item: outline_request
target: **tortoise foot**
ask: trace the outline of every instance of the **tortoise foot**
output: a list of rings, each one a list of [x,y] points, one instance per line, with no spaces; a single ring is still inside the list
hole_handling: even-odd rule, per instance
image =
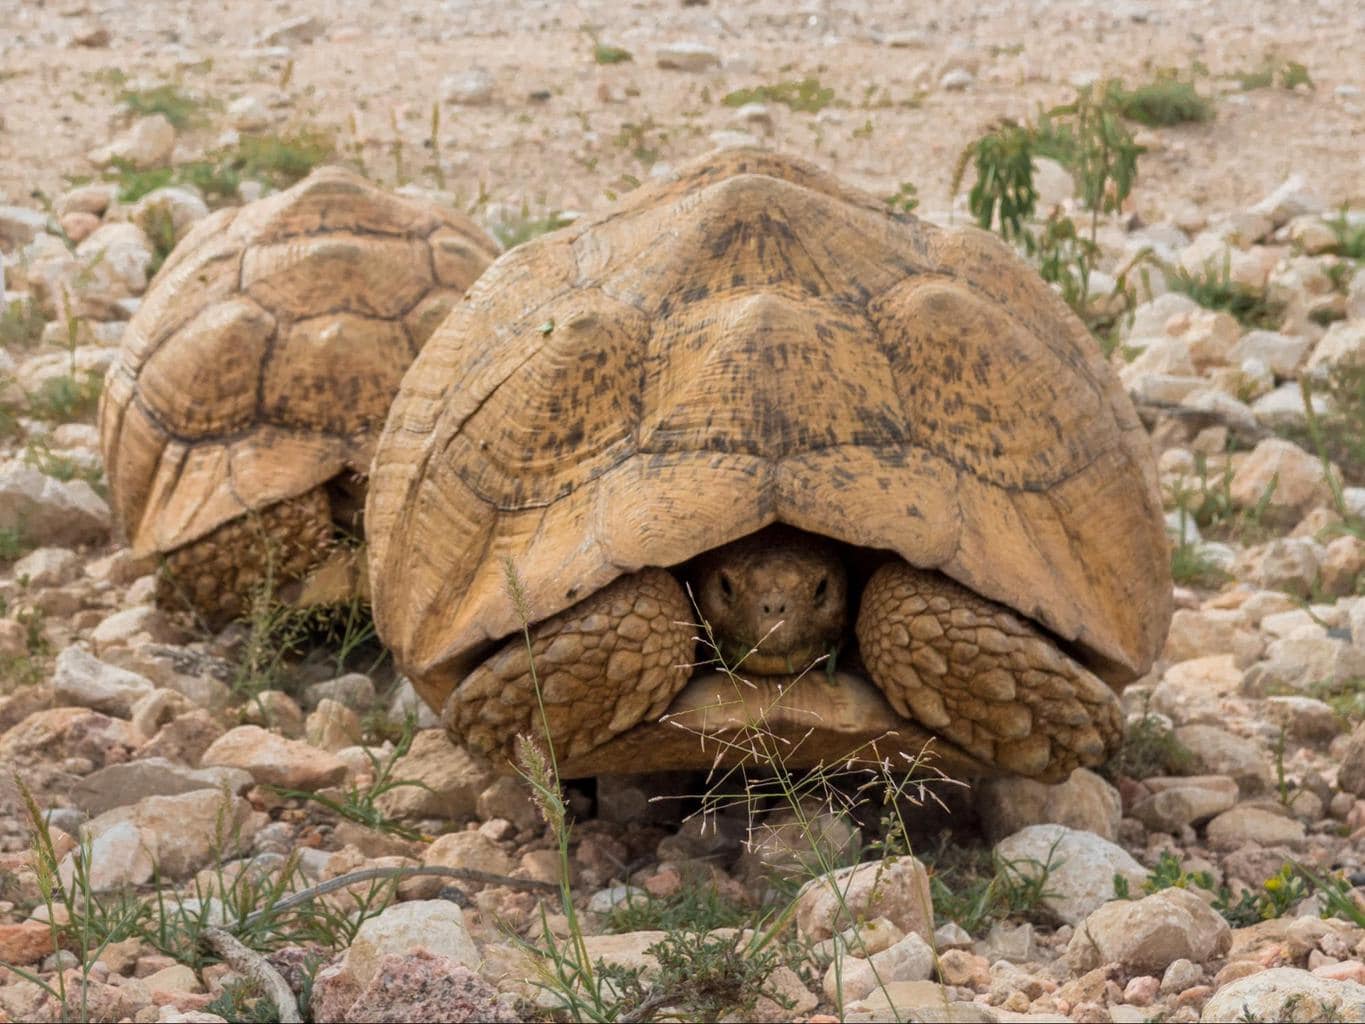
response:
[[[253,598],[265,587],[276,597],[283,586],[300,579],[325,558],[334,538],[331,508],[325,489],[320,487],[225,524],[204,537],[168,554],[157,580],[156,602],[163,607],[176,608],[188,605],[195,609],[210,627],[216,628],[249,612]]]
[[[1101,764],[1121,740],[1121,718],[1116,694],[1029,623],[938,573],[922,571],[897,560],[878,568],[864,590],[856,628],[859,647],[869,675],[897,711],[957,743],[962,749],[1009,772],[1046,781],[1064,780],[1075,767]]]
[[[530,651],[523,637],[517,635],[465,677],[446,702],[442,719],[455,741],[484,754],[510,756],[518,734],[543,737],[547,725],[559,758],[578,757],[643,721],[660,717],[690,677],[693,641],[692,612],[682,587],[667,571],[652,568],[622,577],[597,593],[530,629]]]

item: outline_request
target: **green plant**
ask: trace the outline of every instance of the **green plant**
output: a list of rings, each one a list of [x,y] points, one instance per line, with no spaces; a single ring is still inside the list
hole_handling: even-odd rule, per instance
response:
[[[164,84],[148,89],[124,90],[118,99],[137,117],[162,114],[179,132],[201,125],[204,121],[204,108],[218,105],[211,101],[201,100],[185,92],[176,84]]]
[[[147,211],[142,226],[153,246],[153,255],[147,271],[149,280],[155,275],[176,245],[176,230],[172,214],[165,205],[153,207]]]
[[[32,438],[25,445],[24,458],[25,463],[37,469],[45,475],[61,481],[82,480],[88,483],[98,492],[104,492],[103,473],[98,465],[82,464],[72,457],[53,452],[46,438]]]
[[[630,51],[617,47],[595,42],[593,50],[594,61],[600,65],[613,65],[632,61],[633,57]]]
[[[1338,239],[1338,243],[1334,250],[1335,255],[1354,261],[1365,261],[1365,222],[1358,221],[1353,223],[1348,214],[1348,210],[1344,205],[1335,217],[1325,221]],[[1333,279],[1338,291],[1346,291],[1345,283],[1359,270],[1353,263],[1344,263],[1328,269],[1329,274],[1336,270],[1341,280]]]
[[[885,201],[888,207],[895,213],[903,215],[911,214],[920,204],[917,187],[912,182],[901,182],[895,194],[887,197]]]
[[[1150,127],[1161,127],[1184,123],[1196,123],[1210,120],[1213,116],[1212,104],[1198,93],[1192,82],[1182,79],[1173,71],[1167,70],[1158,73],[1153,81],[1128,90],[1119,82],[1111,83],[1113,103],[1118,112],[1124,117]]]
[[[0,308],[0,347],[12,348],[32,348],[40,343],[46,319],[36,301],[31,298],[24,299],[11,299]]]
[[[832,88],[823,87],[817,78],[807,77],[800,80],[783,81],[774,85],[760,85],[752,88],[735,90],[722,97],[722,103],[728,107],[737,108],[750,103],[776,103],[784,105],[796,112],[817,113],[835,101],[835,94]]]
[[[975,166],[976,179],[968,195],[969,210],[980,227],[989,230],[998,222],[999,232],[1006,240],[1017,241],[1024,235],[1024,221],[1032,217],[1036,207],[1037,194],[1033,181],[1033,156],[1034,134],[1027,126],[1004,119],[991,131],[975,140],[964,149],[956,165],[951,186],[952,193],[957,195],[969,164]]]
[[[1050,874],[1063,863],[1057,859],[1055,843],[1044,863],[1032,859],[1010,860],[988,851],[955,849],[950,853],[942,848],[930,859],[930,886],[936,918],[952,920],[972,935],[981,935],[996,921],[1018,917],[1042,920],[1047,917],[1041,902],[1051,894],[1048,885]]]
[[[227,982],[216,997],[204,1006],[204,1012],[217,1015],[234,1024],[277,1024],[279,1016],[276,1006],[253,981],[244,978]]]
[[[1311,77],[1306,66],[1299,62],[1267,56],[1260,65],[1247,70],[1232,73],[1231,77],[1237,80],[1241,89],[1247,91],[1274,86],[1291,91],[1301,84],[1310,89],[1314,87]]]
[[[74,373],[44,380],[36,391],[29,395],[27,401],[29,414],[35,418],[56,423],[76,422],[91,419],[96,411],[103,384],[103,375],[96,372],[83,372],[78,375]]]
[[[410,749],[415,729],[415,717],[409,716],[406,720],[399,740],[390,753],[381,760],[368,747],[363,750],[371,768],[371,780],[363,787],[352,782],[339,800],[317,792],[294,790],[276,786],[272,787],[283,796],[313,802],[326,808],[343,818],[373,829],[410,840],[426,839],[423,833],[387,816],[379,806],[380,799],[387,793],[400,788],[413,787],[431,791],[426,784],[418,780],[393,778],[393,772],[398,762]]]
[[[32,545],[20,527],[0,527],[0,563],[12,562],[18,560],[31,549]]]
[[[1301,388],[1306,390],[1306,418],[1303,426],[1286,432],[1291,438],[1312,447],[1324,461],[1341,471],[1328,474],[1334,488],[1333,499],[1340,515],[1344,506],[1344,496],[1338,494],[1340,477],[1353,486],[1365,484],[1365,359],[1346,359],[1329,367],[1321,388],[1328,400],[1327,411],[1319,412],[1312,405],[1313,383],[1307,378],[1301,378]]]
[[[539,218],[530,216],[529,207],[523,203],[520,216],[513,221],[497,223],[492,226],[493,233],[505,251],[516,247],[535,237],[556,230],[569,224],[571,220],[563,217],[559,211],[549,212]]]
[[[1263,292],[1250,288],[1231,280],[1230,255],[1219,268],[1207,262],[1201,272],[1192,272],[1180,266],[1169,266],[1164,268],[1167,284],[1170,289],[1187,295],[1197,303],[1208,309],[1228,312],[1247,328],[1276,329],[1282,321],[1283,309],[1268,299]]]
[[[751,920],[753,913],[751,908],[744,907],[721,895],[712,884],[690,884],[668,897],[638,896],[614,907],[607,918],[607,928],[615,933],[647,930],[709,932],[718,928],[741,927]]]
[[[1155,776],[1187,773],[1193,762],[1193,754],[1177,739],[1171,726],[1164,717],[1151,712],[1145,707],[1141,717],[1127,727],[1123,744],[1104,769],[1112,777],[1125,776],[1139,780]]]
[[[1197,544],[1182,540],[1171,547],[1171,571],[1173,580],[1178,584],[1209,589],[1218,588],[1231,579],[1231,575],[1225,570]]]

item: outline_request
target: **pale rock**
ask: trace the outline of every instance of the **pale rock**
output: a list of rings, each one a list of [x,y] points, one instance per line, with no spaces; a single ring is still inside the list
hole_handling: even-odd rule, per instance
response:
[[[410,716],[414,717],[417,729],[425,731],[441,729],[440,719],[430,707],[417,693],[411,681],[405,677],[401,677],[395,689],[387,711],[389,719],[394,722],[400,723]]]
[[[138,827],[133,822],[123,821],[110,824],[91,837],[89,849],[90,855],[87,875],[92,892],[106,892],[146,884],[157,870],[157,865]],[[58,866],[59,877],[65,885],[70,886],[75,876],[75,857],[83,855],[83,851],[77,850],[65,856]]]
[[[256,47],[284,47],[309,44],[324,35],[326,25],[322,19],[313,15],[297,16],[276,24],[260,33],[253,42]]]
[[[15,580],[26,580],[29,587],[43,587],[60,586],[76,578],[80,573],[81,557],[67,548],[43,547],[35,550],[16,561],[11,568],[11,574]]]
[[[126,760],[129,753],[140,741],[127,722],[89,709],[76,707],[58,707],[34,711],[0,735],[0,764],[13,766],[40,758],[49,763],[66,758],[84,758],[97,767]]]
[[[1265,239],[1275,227],[1270,217],[1262,213],[1246,210],[1232,211],[1221,217],[1209,229],[1210,233],[1243,249],[1247,248]]]
[[[180,993],[198,993],[204,991],[204,987],[193,969],[183,964],[176,964],[139,979],[149,992],[169,994]]]
[[[136,120],[128,131],[109,144],[94,151],[88,157],[97,167],[106,167],[123,160],[138,169],[147,169],[163,165],[168,162],[172,154],[176,139],[175,129],[164,115],[158,113]]]
[[[714,148],[722,150],[728,149],[759,148],[763,145],[762,141],[750,132],[727,129],[722,129],[709,133],[708,138]]]
[[[1163,655],[1171,663],[1186,661],[1202,656],[1234,653],[1239,639],[1250,636],[1245,619],[1237,609],[1212,609],[1204,610],[1180,609],[1174,612]]]
[[[48,229],[49,217],[45,212],[24,207],[0,205],[0,250],[15,250],[33,241],[36,236]]]
[[[304,737],[307,743],[321,750],[332,752],[355,745],[360,741],[362,730],[360,718],[352,709],[339,702],[324,697],[306,718],[304,728]]]
[[[1163,972],[1174,960],[1185,959],[1198,963],[1205,963],[1226,953],[1232,944],[1231,930],[1227,922],[1193,891],[1172,887],[1135,901],[1111,901],[1093,911],[1076,930],[1066,950],[1066,960],[1076,972],[1088,971],[1107,963],[1121,962],[1127,971],[1147,973]]]
[[[97,842],[109,831],[131,826],[136,830],[138,844],[163,877],[177,880],[187,878],[216,859],[230,859],[247,851],[257,828],[257,820],[247,800],[218,789],[200,789],[177,795],[148,797],[130,806],[114,808],[100,815],[87,824],[83,831]],[[98,869],[100,861],[97,851],[92,857],[92,865]],[[130,860],[132,864],[140,870],[141,860]]]
[[[928,940],[933,936],[933,909],[927,872],[919,861],[909,855],[851,866],[813,879],[803,886],[797,897],[797,925],[802,934],[813,941],[831,938],[844,928],[864,917],[885,917],[907,934],[913,932]]]
[[[1180,338],[1186,345],[1189,356],[1198,369],[1222,365],[1236,360],[1235,353],[1242,330],[1236,319],[1226,312],[1199,309],[1170,319],[1166,325],[1166,332]]]
[[[1230,485],[1230,497],[1239,508],[1256,508],[1274,479],[1275,485],[1265,508],[1266,518],[1283,522],[1297,520],[1314,507],[1328,502],[1332,494],[1321,460],[1291,442],[1278,438],[1268,438],[1258,443],[1253,451],[1236,467]]]
[[[595,892],[589,899],[587,908],[590,912],[601,915],[609,914],[618,907],[626,906],[633,902],[647,900],[650,896],[645,889],[628,885],[617,885]]]
[[[236,130],[246,132],[257,132],[269,127],[272,119],[268,107],[257,97],[248,95],[240,97],[229,104],[226,111],[229,123]]]
[[[529,785],[523,779],[506,776],[500,776],[492,781],[478,796],[476,810],[479,817],[485,820],[502,819],[509,822],[524,836],[533,834],[544,824],[541,814],[531,794]]]
[[[90,634],[91,643],[97,653],[103,653],[114,647],[127,646],[136,639],[159,643],[170,643],[180,638],[180,631],[163,612],[151,605],[141,605],[122,610],[104,618]]]
[[[947,71],[939,78],[939,87],[950,92],[963,91],[975,81],[975,76],[967,69],[958,67]]]
[[[1040,903],[1067,924],[1078,924],[1092,911],[1114,896],[1114,876],[1121,875],[1137,888],[1146,878],[1146,871],[1122,848],[1093,834],[1055,825],[1032,825],[1001,841],[995,848],[996,857],[1011,863],[1024,877],[1047,868],[1047,887]]]
[[[231,668],[218,660],[195,656],[184,648],[141,639],[145,634],[139,633],[130,639],[128,646],[114,646],[101,651],[102,659],[145,676],[159,687],[177,692],[196,705],[209,708],[222,708],[231,702],[233,693],[223,677],[230,677]]]
[[[972,1002],[955,999],[951,989],[932,981],[901,981],[879,987],[864,998],[846,1004],[844,1019],[849,1022],[919,1020],[941,1022],[948,1024],[987,1024],[1004,1019],[997,1011]]]
[[[244,771],[230,768],[214,768],[194,769],[157,756],[104,767],[81,779],[69,791],[74,804],[88,815],[97,816],[115,808],[129,806],[151,796],[173,796],[210,789],[241,795],[253,785],[252,777]]]
[[[491,73],[485,69],[475,67],[443,77],[439,86],[443,102],[463,106],[481,106],[489,104],[494,96],[495,82]]]
[[[1293,637],[1273,641],[1267,646],[1266,659],[1248,668],[1241,685],[1242,691],[1250,696],[1265,696],[1288,689],[1302,690],[1319,683],[1331,684],[1365,676],[1365,652],[1345,641],[1332,636],[1319,637]]]
[[[1029,826],[1052,823],[1091,833],[1111,841],[1116,840],[1121,812],[1119,793],[1108,782],[1088,769],[1078,767],[1064,783],[1050,785],[1019,777],[1005,777],[981,780],[975,784],[975,804],[987,839],[994,843]]]
[[[1365,320],[1365,273],[1357,272],[1352,278],[1348,289],[1346,313],[1351,320]]]
[[[1268,719],[1281,725],[1289,738],[1304,742],[1326,744],[1342,731],[1342,721],[1333,708],[1321,700],[1300,696],[1272,696],[1265,700],[1264,709]]]
[[[326,698],[358,711],[366,710],[374,704],[376,697],[375,687],[369,676],[359,673],[349,673],[339,677],[309,685],[305,690],[303,703],[307,707],[316,707]]]
[[[1230,426],[1255,435],[1260,429],[1253,413],[1246,403],[1212,386],[1191,391],[1179,402],[1182,407],[1213,414]]]
[[[0,463],[0,528],[22,531],[24,535],[42,538],[48,544],[66,546],[99,542],[108,536],[112,520],[109,506],[85,480],[60,481],[20,462]]]
[[[54,699],[67,704],[89,708],[121,718],[128,717],[135,702],[155,689],[153,683],[144,677],[101,661],[82,647],[73,645],[65,649],[58,655],[52,679]]]
[[[1268,394],[1275,389],[1275,376],[1269,365],[1259,358],[1250,357],[1241,361],[1238,369],[1240,396],[1253,401]]]
[[[420,781],[426,788],[410,786],[393,789],[382,795],[378,802],[381,811],[390,817],[413,818],[431,817],[458,820],[472,818],[476,814],[478,796],[487,786],[494,775],[489,767],[476,761],[462,748],[453,745],[444,729],[424,729],[416,734],[409,750],[394,766],[392,777]]]
[[[1258,398],[1250,405],[1257,422],[1273,430],[1307,426],[1307,418],[1302,393],[1298,383],[1287,382]],[[1324,394],[1312,393],[1311,398],[1313,410],[1319,416],[1326,416],[1331,410],[1330,402]]]
[[[1161,989],[1161,980],[1151,975],[1140,975],[1130,979],[1123,991],[1123,998],[1126,1003],[1136,1006],[1151,1006]]]
[[[1261,549],[1260,555],[1252,562],[1250,576],[1259,587],[1276,590],[1302,597],[1309,597],[1319,577],[1318,553],[1321,547],[1315,542],[1304,538],[1287,537],[1274,540]]]
[[[1231,653],[1197,658],[1171,665],[1152,692],[1151,709],[1167,715],[1177,724],[1221,722],[1224,718],[1223,699],[1236,693],[1242,681],[1243,674]]]
[[[1272,639],[1291,638],[1321,638],[1327,636],[1327,630],[1305,609],[1296,607],[1291,610],[1264,615],[1259,624],[1262,632]]]
[[[16,376],[18,382],[27,392],[37,391],[49,382],[70,378],[73,364],[77,376],[84,374],[97,374],[103,377],[118,355],[117,351],[103,346],[89,346],[81,345],[76,348],[74,355],[68,350],[37,355],[25,361],[18,369]],[[64,341],[60,339],[55,343],[64,345]]]
[[[1131,396],[1139,403],[1177,405],[1193,392],[1202,388],[1205,383],[1204,377],[1161,373],[1144,373],[1131,376],[1124,381]]]
[[[1035,961],[1039,958],[1039,950],[1033,926],[1026,922],[1016,925],[997,920],[984,939],[974,944],[974,950],[982,958],[995,965],[1003,961],[1013,964]]]
[[[1177,509],[1165,513],[1164,518],[1166,533],[1174,544],[1197,545],[1203,541],[1195,517],[1181,510]],[[1184,660],[1181,658],[1173,658],[1168,652],[1165,656],[1170,660]],[[1171,644],[1170,636],[1168,633],[1167,650],[1169,651]],[[1185,655],[1190,658],[1195,655]],[[1174,630],[1174,621],[1171,626]]]
[[[1133,805],[1129,815],[1142,822],[1149,830],[1167,832],[1178,836],[1184,827],[1201,823],[1233,807],[1239,797],[1239,785],[1229,776],[1154,777],[1145,780],[1145,785],[1151,792]]]
[[[422,948],[474,970],[478,969],[480,958],[478,950],[466,927],[462,910],[452,902],[444,900],[423,900],[396,904],[362,924],[343,957],[342,966],[363,987],[375,976],[381,958],[387,954],[407,954]]]
[[[1265,846],[1299,846],[1305,838],[1304,825],[1293,819],[1255,806],[1237,806],[1219,815],[1209,822],[1206,831],[1209,844],[1216,849],[1236,849],[1252,842]]]
[[[84,297],[99,296],[111,303],[121,297],[141,295],[146,288],[154,247],[146,232],[138,224],[123,222],[106,223],[81,242],[76,249],[76,255],[83,263],[82,280],[75,289]]]
[[[963,928],[955,922],[949,921],[939,926],[934,933],[934,948],[941,951],[950,950],[970,950],[974,941],[971,935]]]
[[[74,187],[59,195],[54,202],[53,209],[57,216],[62,217],[70,213],[79,212],[101,217],[117,200],[119,186],[112,182],[96,182]]]
[[[422,859],[424,865],[479,870],[501,875],[509,875],[514,866],[511,857],[498,845],[478,831],[452,832],[439,837],[423,852]]]
[[[1198,376],[1197,369],[1190,355],[1188,347],[1182,339],[1168,337],[1154,338],[1135,359],[1120,369],[1119,374],[1124,384],[1131,387],[1132,383],[1142,377],[1153,374],[1181,377]]]
[[[844,1000],[863,999],[885,982],[928,981],[934,970],[935,954],[933,948],[918,934],[910,933],[891,946],[865,959],[857,956],[846,956],[837,964],[831,964],[824,977],[823,988],[828,1000],[837,1001],[841,993]]]
[[[1275,967],[1235,980],[1219,989],[1203,1006],[1199,1020],[1208,1023],[1238,1020],[1292,1020],[1296,1021],[1335,1020],[1365,1020],[1365,985],[1350,981],[1338,981],[1322,978],[1296,967]]]
[[[1195,301],[1182,293],[1168,292],[1148,302],[1140,304],[1134,311],[1132,324],[1128,332],[1128,344],[1142,344],[1137,339],[1152,338],[1174,333],[1168,329],[1168,324],[1185,329],[1189,322],[1188,318],[1204,311]]]
[[[1308,255],[1316,255],[1333,251],[1339,244],[1339,239],[1333,229],[1318,216],[1297,216],[1288,226],[1288,235],[1290,242]]]
[[[1297,217],[1324,212],[1325,204],[1321,198],[1313,192],[1302,175],[1295,172],[1270,193],[1250,208],[1251,212],[1263,215],[1269,218],[1274,226],[1278,227]]]
[[[1307,370],[1325,372],[1337,366],[1365,361],[1365,319],[1338,320],[1331,324],[1326,333],[1314,348],[1306,364]]]
[[[244,725],[233,729],[218,738],[204,753],[200,763],[206,767],[218,765],[242,769],[250,773],[258,784],[268,784],[296,790],[314,790],[340,783],[346,777],[346,766],[332,754],[302,742],[285,738],[253,725]],[[399,772],[394,772],[394,778],[406,778]]]
[[[1230,362],[1238,362],[1250,358],[1261,359],[1279,378],[1292,378],[1297,375],[1298,369],[1312,346],[1311,340],[1303,337],[1292,337],[1275,331],[1265,330],[1252,330],[1240,338],[1228,353]]]
[[[1359,577],[1365,566],[1365,542],[1353,535],[1343,535],[1335,538],[1327,544],[1319,561],[1319,584],[1324,594],[1342,597],[1356,593]]]
[[[765,131],[770,131],[773,127],[772,112],[765,103],[751,102],[742,105],[735,110],[731,121],[743,127],[756,127]]]
[[[170,225],[175,243],[181,241],[193,226],[209,214],[208,206],[200,196],[185,188],[177,187],[162,187],[152,191],[138,200],[129,212],[129,220],[140,227],[149,238],[157,236],[163,224]]]
[[[1345,746],[1338,773],[1338,785],[1341,791],[1360,797],[1365,797],[1365,723],[1356,726]]]
[[[1251,796],[1266,791],[1271,781],[1271,771],[1267,753],[1253,740],[1236,735],[1216,726],[1207,724],[1193,724],[1176,728],[1175,739],[1191,752],[1197,769],[1208,773],[1225,775],[1234,778],[1242,796]]]
[[[702,71],[718,67],[721,63],[719,51],[701,42],[683,41],[660,46],[656,51],[656,63],[659,68],[692,72]]]

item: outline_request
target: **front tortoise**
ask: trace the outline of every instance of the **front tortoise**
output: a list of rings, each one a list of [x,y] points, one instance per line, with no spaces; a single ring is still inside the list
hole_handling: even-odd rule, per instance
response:
[[[128,327],[119,357],[107,376],[98,420],[114,510],[135,552],[166,556],[157,596],[163,602],[185,598],[212,624],[242,613],[254,589],[270,583],[286,594],[289,584],[318,574],[322,565],[346,566],[338,536],[360,534],[364,484],[375,439],[404,371],[425,340],[497,253],[496,244],[467,218],[429,201],[388,194],[343,168],[322,168],[286,191],[247,205],[218,211],[198,224],[170,255]]]
[[[978,230],[946,231],[902,215],[801,161],[740,149],[694,162],[675,181],[639,188],[608,212],[504,254],[441,326],[406,375],[378,445],[367,511],[376,620],[381,635],[457,741],[502,760],[518,736],[542,731],[535,684],[566,775],[695,767],[745,756],[747,746],[726,741],[751,721],[788,742],[788,763],[917,752],[928,738],[948,769],[969,774],[1005,772],[1051,781],[1106,759],[1122,737],[1116,688],[1145,671],[1160,650],[1171,616],[1171,582],[1155,470],[1142,424],[1098,348],[1064,303],[1010,250]],[[743,679],[705,667],[717,652]]]

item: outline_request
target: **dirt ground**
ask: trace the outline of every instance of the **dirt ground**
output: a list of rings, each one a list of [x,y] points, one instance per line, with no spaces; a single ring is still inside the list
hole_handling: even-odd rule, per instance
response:
[[[394,127],[401,135],[401,177],[429,186],[440,181],[466,202],[478,197],[541,209],[593,209],[661,164],[678,163],[714,145],[713,132],[737,129],[734,110],[720,101],[733,90],[814,77],[835,99],[817,114],[770,104],[769,144],[809,158],[879,194],[914,182],[929,213],[947,206],[954,162],[965,143],[998,116],[1021,117],[1070,97],[1074,83],[1102,75],[1144,82],[1159,68],[1209,75],[1199,86],[1218,100],[1213,122],[1149,132],[1134,203],[1152,220],[1182,199],[1211,214],[1254,201],[1294,171],[1332,202],[1365,200],[1365,61],[1365,10],[1348,0],[1308,3],[1136,3],[1045,2],[989,4],[858,2],[575,3],[233,3],[229,18],[216,5],[160,0],[102,3],[5,0],[0,6],[0,195],[13,204],[60,192],[66,179],[95,173],[85,154],[108,140],[121,123],[115,68],[133,84],[175,83],[216,105],[249,95],[261,98],[283,126],[322,126],[337,130],[343,150],[362,159],[369,175],[391,182],[399,176]],[[492,95],[482,105],[441,104],[438,175],[430,146],[432,105],[442,100],[444,77],[480,68],[492,75]],[[1268,54],[1302,62],[1312,77],[1312,90],[1242,89],[1230,76],[1259,67]],[[660,45],[697,42],[718,52],[720,67],[698,72],[660,69],[655,58]],[[220,115],[178,140],[179,160],[213,145],[224,126]],[[313,41],[264,46],[273,28],[311,15]],[[593,38],[632,53],[630,61],[601,67],[593,59]],[[960,67],[975,76],[961,91],[940,87],[943,74]]]

